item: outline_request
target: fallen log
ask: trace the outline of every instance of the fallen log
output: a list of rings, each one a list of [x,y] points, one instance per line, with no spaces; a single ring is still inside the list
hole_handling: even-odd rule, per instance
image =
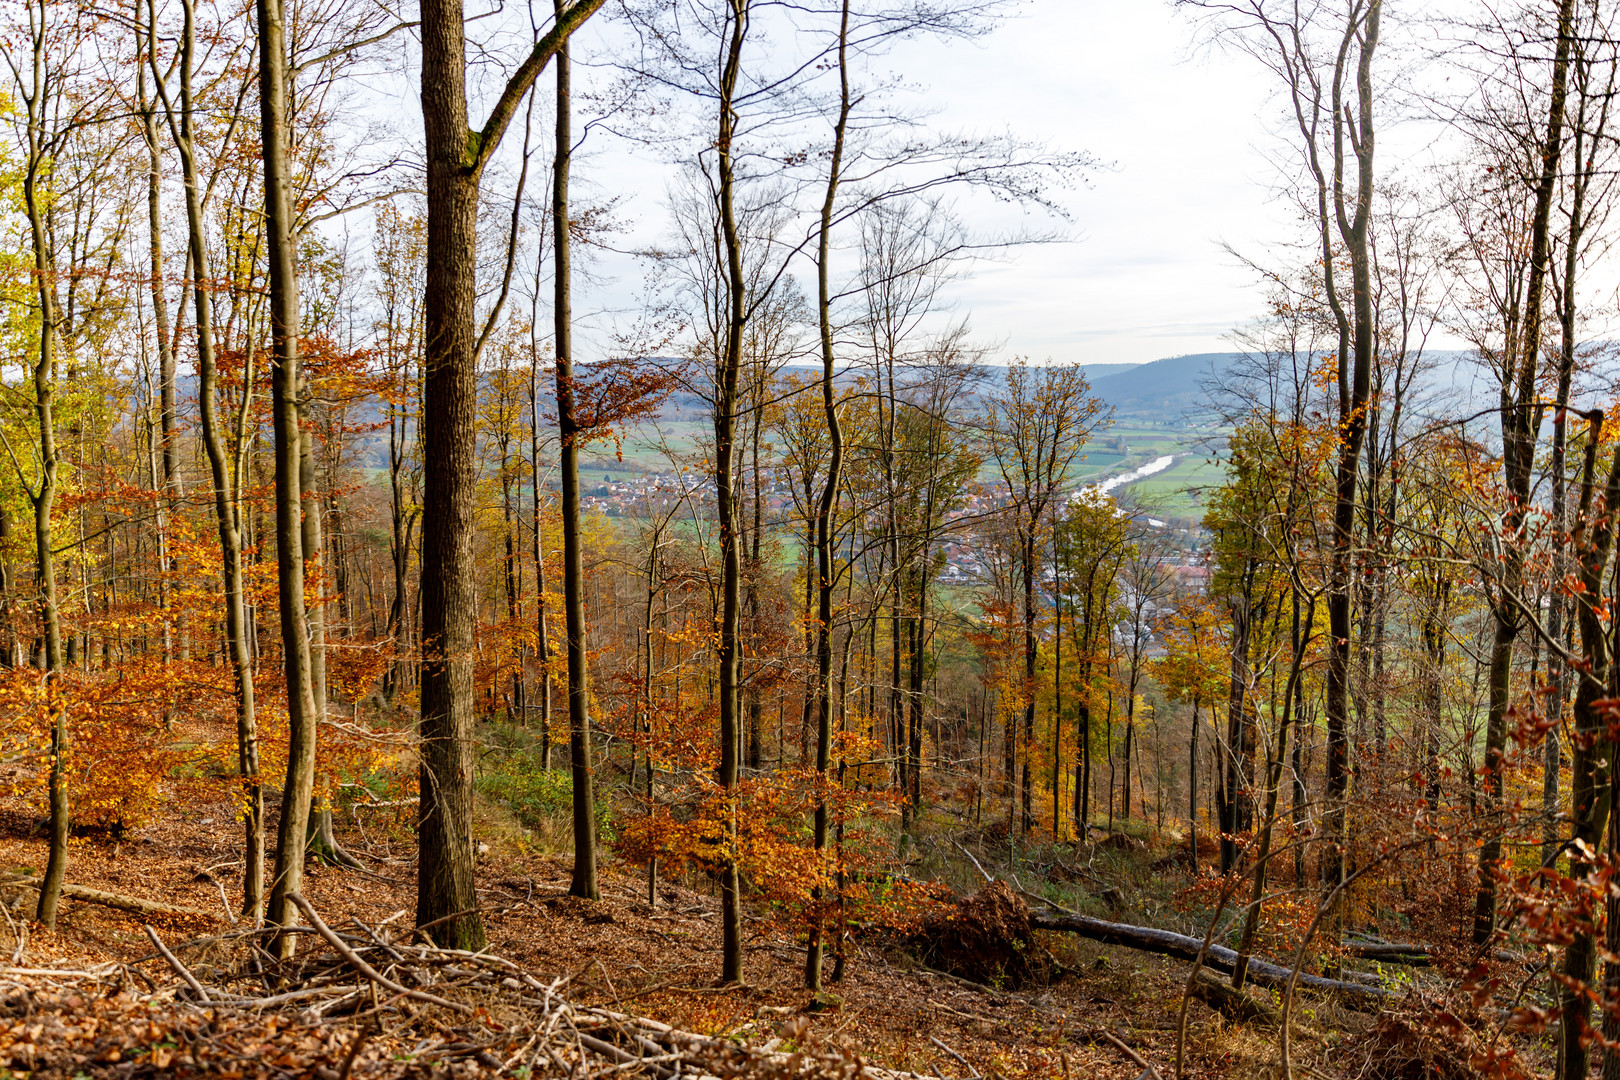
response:
[[[1430,966],[1433,961],[1429,946],[1405,943],[1359,940],[1352,939],[1344,944],[1343,949],[1348,956],[1387,963],[1414,966]],[[1525,963],[1528,959],[1524,954],[1498,948],[1491,953],[1493,960],[1506,963]]]
[[[65,882],[62,886],[62,895],[67,898],[146,916],[184,917],[205,919],[211,922],[218,922],[218,916],[203,911],[163,903],[142,898],[116,894],[85,886]],[[38,892],[42,884],[38,879],[27,876],[11,876],[0,880],[0,887],[19,887]]]
[[[1431,963],[1427,946],[1399,943],[1349,941],[1342,946],[1346,954],[1352,957],[1413,966],[1427,966]]]
[[[1048,910],[1030,912],[1031,929],[1073,933],[1089,939],[1189,961],[1196,960],[1204,944],[1201,939],[1169,931],[1110,922],[1078,914],[1066,914]],[[1388,989],[1302,973],[1298,977],[1297,986],[1322,992],[1339,994],[1348,999],[1368,1004],[1380,1004],[1398,996]],[[1248,967],[1248,979],[1257,984],[1281,988],[1287,985],[1292,972],[1288,968],[1251,958]],[[1233,970],[1238,954],[1233,950],[1212,943],[1205,954],[1204,966],[1225,972]]]

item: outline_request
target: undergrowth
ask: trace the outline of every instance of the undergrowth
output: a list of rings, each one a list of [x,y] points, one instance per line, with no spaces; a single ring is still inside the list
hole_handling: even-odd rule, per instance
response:
[[[572,848],[572,809],[573,787],[571,772],[565,768],[545,768],[540,740],[534,731],[514,724],[499,724],[488,727],[475,789],[482,798],[506,808],[526,832],[524,839],[530,848],[540,850],[560,850]],[[616,836],[610,800],[598,791],[595,814],[599,839],[605,844]]]

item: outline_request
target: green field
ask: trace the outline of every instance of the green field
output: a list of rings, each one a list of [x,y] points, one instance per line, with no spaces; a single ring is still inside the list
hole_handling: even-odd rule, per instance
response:
[[[1221,469],[1210,461],[1211,451],[1206,444],[1208,432],[1190,431],[1186,426],[1159,424],[1126,418],[1098,437],[1081,468],[1081,478],[1102,480],[1141,466],[1169,454],[1177,458],[1168,469],[1114,490],[1116,494],[1147,503],[1166,517],[1197,520],[1203,516],[1202,489],[1221,481]]]
[[[1150,504],[1167,517],[1199,520],[1204,512],[1201,490],[1221,481],[1221,470],[1210,461],[1210,452],[1201,437],[1207,433],[1191,431],[1184,425],[1155,423],[1126,417],[1092,440],[1075,475],[1081,480],[1101,480],[1134,469],[1170,453],[1177,459],[1167,470],[1114,490]],[[669,458],[659,445],[660,441],[679,458],[690,460],[698,454],[711,430],[706,421],[682,420],[643,425],[624,439],[621,458],[615,456],[612,444],[596,448],[580,462],[587,486],[607,478],[673,471]],[[981,477],[988,482],[996,478],[994,464],[987,463]]]
[[[641,425],[626,436],[619,450],[622,460],[616,457],[613,443],[595,445],[581,457],[581,473],[592,481],[599,481],[602,475],[616,476],[663,473],[675,470],[661,445],[665,445],[680,459],[689,459],[698,452],[706,435],[712,434],[712,426],[706,422],[680,420]]]

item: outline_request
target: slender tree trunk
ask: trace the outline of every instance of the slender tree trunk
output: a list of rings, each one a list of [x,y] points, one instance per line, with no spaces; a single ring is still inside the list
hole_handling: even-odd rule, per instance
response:
[[[305,599],[305,575],[301,506],[301,444],[298,410],[300,328],[292,217],[291,133],[288,114],[287,38],[282,0],[258,0],[260,71],[261,129],[269,265],[277,542],[280,606],[289,718],[289,750],[268,919],[280,927],[295,925],[299,915],[288,897],[302,890],[305,843],[312,794],[318,711]],[[282,934],[271,945],[278,957],[291,956],[294,936]]]
[[[13,568],[8,554],[13,528],[11,512],[0,506],[0,668],[14,668],[22,662],[19,653],[19,644],[13,609]]]
[[[317,475],[313,451],[313,390],[306,371],[300,370],[298,413],[299,429],[299,489],[301,505],[300,530],[306,570],[306,616],[310,645],[311,678],[317,716],[325,717],[328,703],[326,659],[326,578],[329,568],[324,563],[325,542],[322,499],[317,489]]]
[[[1227,714],[1227,734],[1223,765],[1219,774],[1220,796],[1218,800],[1220,827],[1221,870],[1224,875],[1238,863],[1240,851],[1236,837],[1252,828],[1252,768],[1253,726],[1247,703],[1249,635],[1253,613],[1246,595],[1233,600],[1232,614],[1230,691]]]
[[[1192,716],[1189,752],[1189,832],[1190,838],[1189,863],[1192,874],[1195,880],[1199,874],[1198,815],[1198,785],[1199,781],[1198,762],[1199,745],[1200,703],[1199,696],[1195,693],[1192,700]]]
[[[742,980],[742,942],[735,792],[738,775],[738,714],[740,562],[735,475],[736,467],[735,424],[746,309],[747,281],[743,265],[742,241],[735,206],[734,144],[737,120],[735,103],[750,12],[750,0],[729,0],[728,25],[720,83],[719,128],[716,146],[720,230],[718,255],[724,269],[728,305],[723,353],[717,370],[714,420],[716,496],[722,565],[721,609],[718,630],[718,697],[720,756],[719,781],[726,794],[722,868],[720,874],[723,949],[722,982],[729,984]]]
[[[1543,297],[1550,258],[1550,216],[1558,182],[1575,0],[1560,0],[1546,133],[1531,225],[1531,247],[1526,286],[1522,345],[1513,376],[1516,386],[1504,384],[1502,392],[1503,470],[1508,504],[1503,519],[1504,557],[1498,589],[1516,593],[1522,590],[1525,558],[1523,528],[1530,495],[1530,482],[1544,405],[1537,401],[1541,366]],[[1501,595],[1494,604],[1484,768],[1484,801],[1491,813],[1499,809],[1503,790],[1513,645],[1521,625],[1516,603]],[[1502,855],[1501,831],[1491,828],[1479,848],[1473,938],[1475,946],[1485,946],[1495,931],[1496,899],[1496,866]]]
[[[839,41],[840,109],[834,128],[834,143],[820,219],[817,250],[818,324],[822,365],[821,396],[830,449],[826,480],[816,504],[815,537],[817,624],[815,633],[816,677],[815,698],[817,733],[815,766],[818,784],[825,788],[830,760],[832,728],[832,665],[833,559],[836,540],[834,521],[838,494],[842,482],[843,436],[838,414],[834,382],[835,358],[831,305],[830,244],[844,148],[845,131],[851,107],[851,99],[846,50],[850,15],[850,0],[843,0]],[[821,989],[823,948],[822,892],[818,885],[812,898],[815,905],[807,949],[805,983],[810,990]],[[812,838],[818,857],[826,851],[829,821],[827,802],[823,793],[816,801]]]
[[[1379,38],[1382,0],[1370,0],[1365,14],[1355,81],[1357,105],[1343,104],[1344,123],[1355,123],[1358,135],[1352,140],[1358,167],[1354,209],[1347,220],[1342,194],[1336,190],[1334,202],[1342,241],[1350,259],[1353,293],[1351,326],[1347,328],[1340,312],[1339,419],[1343,435],[1336,464],[1332,554],[1327,602],[1329,618],[1326,708],[1328,739],[1324,826],[1323,887],[1333,905],[1323,927],[1331,942],[1338,942],[1342,917],[1351,769],[1348,717],[1349,668],[1355,583],[1353,557],[1359,459],[1367,429],[1374,347],[1372,267],[1369,238],[1374,179],[1374,128],[1371,63]],[[1337,81],[1334,94],[1335,111],[1340,112]],[[1342,140],[1342,129],[1335,123],[1336,138]]]
[[[33,95],[26,102],[28,117],[28,157],[23,179],[24,202],[29,224],[36,299],[39,306],[39,332],[31,371],[34,413],[38,429],[39,468],[37,483],[27,489],[33,507],[38,611],[42,636],[46,702],[50,725],[48,796],[49,808],[48,857],[35,917],[48,928],[54,928],[67,863],[70,820],[65,761],[68,745],[67,714],[59,679],[63,660],[51,520],[57,491],[59,460],[54,426],[57,353],[60,343],[60,316],[57,299],[55,252],[46,218],[48,155],[41,143],[47,42],[42,24],[35,30]]]
[[[386,624],[386,635],[394,644],[394,655],[384,679],[384,698],[391,703],[395,700],[404,673],[405,617],[408,605],[408,588],[410,557],[416,516],[407,511],[404,478],[406,423],[398,406],[391,406],[389,422],[390,456],[390,514],[391,518],[390,551],[393,584]],[[408,393],[409,381],[408,375],[401,381],[406,384],[400,388]]]
[[[1035,621],[1036,617],[1036,536],[1039,515],[1031,512],[1027,533],[1023,538],[1023,624],[1025,704],[1023,710],[1022,736],[1024,761],[1020,794],[1021,832],[1028,833],[1032,826],[1033,779],[1033,758],[1036,705],[1036,670],[1038,651]]]
[[[1615,763],[1614,744],[1604,737],[1608,723],[1598,701],[1613,695],[1613,659],[1607,628],[1594,606],[1609,564],[1614,532],[1613,517],[1603,514],[1592,517],[1596,494],[1596,459],[1604,418],[1600,411],[1590,415],[1583,465],[1579,504],[1575,514],[1571,547],[1581,588],[1574,596],[1576,620],[1580,630],[1583,663],[1573,705],[1570,877],[1580,881],[1593,871],[1592,852],[1601,840],[1608,820],[1611,797],[1610,771]],[[1584,1080],[1588,1073],[1591,1000],[1585,991],[1595,973],[1596,945],[1592,929],[1578,929],[1565,949],[1559,980],[1563,983],[1557,1076],[1564,1080]],[[1620,505],[1620,456],[1615,455],[1602,496],[1606,506]]]
[[[180,65],[181,105],[177,143],[180,151],[185,189],[189,264],[196,284],[192,290],[198,360],[198,399],[203,442],[210,466],[224,586],[226,648],[233,668],[237,708],[238,767],[243,782],[245,851],[243,912],[257,921],[262,914],[265,834],[252,663],[247,651],[244,578],[235,479],[222,437],[217,402],[217,381],[212,292],[202,284],[211,280],[195,137],[192,80],[196,35],[194,2],[185,2]],[[164,468],[168,476],[178,449],[171,444],[172,416],[165,415]],[[173,358],[170,350],[164,408],[166,415],[173,406]],[[243,393],[252,392],[250,380]]]
[[[571,330],[571,257],[568,193],[572,144],[571,122],[570,59],[566,44],[556,56],[556,142],[553,179],[554,302],[557,393],[560,440],[561,503],[564,547],[564,606],[566,623],[574,859],[570,894],[599,900],[588,688],[587,653],[578,470],[579,432],[577,425]]]
[[[1283,710],[1275,752],[1268,755],[1265,811],[1257,847],[1252,890],[1231,982],[1235,991],[1243,988],[1261,916],[1269,867],[1269,857],[1276,823],[1278,798],[1282,782],[1282,771],[1287,755],[1290,727],[1294,717],[1294,700],[1305,657],[1309,626],[1315,618],[1314,599],[1301,620],[1299,593],[1295,590],[1293,598],[1293,655],[1283,702]]]
[[[149,239],[148,250],[152,276],[150,290],[159,369],[159,423],[161,443],[162,488],[166,497],[156,505],[156,523],[159,541],[158,606],[164,613],[164,661],[171,659],[172,625],[168,617],[168,576],[175,568],[168,557],[168,526],[179,494],[177,420],[175,393],[176,360],[167,302],[162,235],[161,189],[162,160],[158,137],[157,110],[147,90],[148,65],[156,66],[153,45],[156,9],[153,0],[135,0],[136,47],[141,53],[136,66],[137,98],[149,161],[147,199]],[[143,5],[147,14],[143,25],[141,11]]]
[[[1051,779],[1052,791],[1052,835],[1054,844],[1061,839],[1061,790],[1063,774],[1061,749],[1063,705],[1062,682],[1063,673],[1062,656],[1063,628],[1061,578],[1054,586],[1054,666],[1053,683],[1054,693]]]

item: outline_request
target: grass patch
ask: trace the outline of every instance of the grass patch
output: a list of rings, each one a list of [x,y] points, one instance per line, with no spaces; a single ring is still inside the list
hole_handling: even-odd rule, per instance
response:
[[[545,768],[541,743],[535,731],[512,724],[495,724],[485,730],[485,745],[474,787],[481,797],[506,809],[527,834],[522,839],[532,848],[543,850],[572,849],[572,775],[568,769]],[[608,800],[599,791],[595,806],[597,832],[604,844],[614,839],[615,831]]]

